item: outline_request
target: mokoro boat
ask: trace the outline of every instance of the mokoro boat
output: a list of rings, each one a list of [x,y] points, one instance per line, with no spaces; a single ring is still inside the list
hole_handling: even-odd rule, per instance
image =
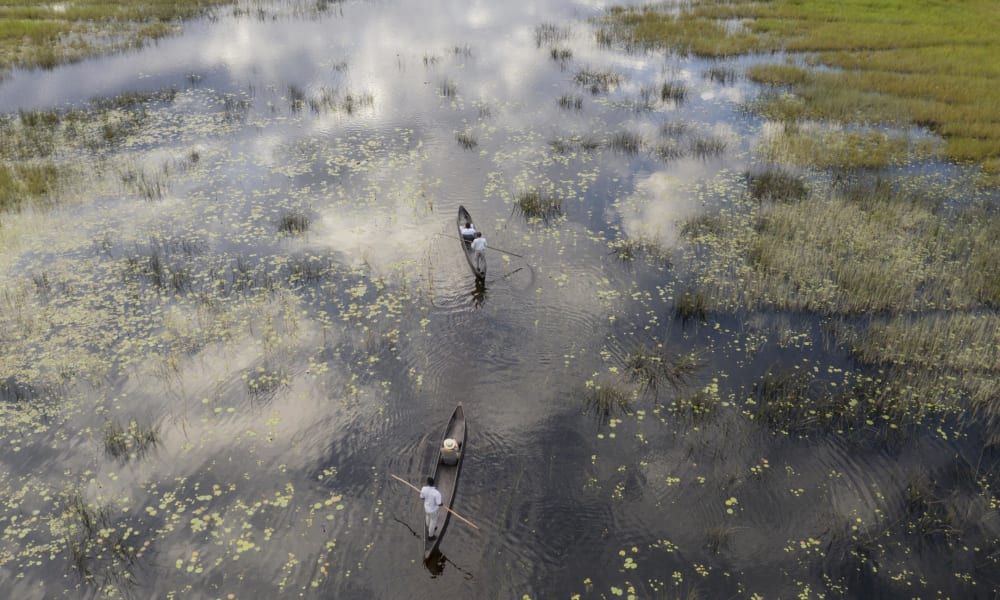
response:
[[[477,262],[476,253],[471,249],[470,242],[462,238],[461,230],[465,223],[473,223],[471,216],[465,208],[461,204],[458,208],[457,222],[458,236],[465,256],[469,265],[477,279],[481,280],[485,279],[486,273],[486,262],[483,256]]]
[[[437,548],[445,532],[450,519],[451,513],[445,510],[444,507],[451,509],[454,501],[460,472],[466,451],[466,424],[463,406],[459,403],[452,415],[437,448],[433,470],[435,485],[442,497],[442,506],[439,510],[438,521],[438,532],[436,538],[430,540],[425,521],[424,534],[424,560],[428,559]],[[455,439],[459,444],[460,452],[457,464],[447,465],[441,462],[441,449],[445,439]]]

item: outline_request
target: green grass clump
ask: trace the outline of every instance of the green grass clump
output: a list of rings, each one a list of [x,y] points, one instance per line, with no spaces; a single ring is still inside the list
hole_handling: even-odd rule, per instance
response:
[[[632,353],[625,359],[624,370],[631,382],[638,384],[642,389],[656,393],[666,385],[678,392],[690,384],[694,376],[703,366],[703,361],[695,354],[680,354],[661,345],[655,348],[640,349]]]
[[[520,214],[525,218],[531,220],[541,220],[546,222],[562,214],[562,200],[554,195],[533,187],[521,191],[515,194],[515,204],[514,211]]]
[[[32,163],[8,165],[0,165],[0,212],[9,211],[16,211],[30,204],[34,204],[49,198],[59,186],[62,178],[62,169],[52,162],[37,163]]]
[[[612,419],[622,415],[632,414],[632,403],[634,399],[633,391],[623,386],[612,384],[593,384],[588,386],[584,394],[583,401],[585,412],[593,416],[601,424],[606,424]]]

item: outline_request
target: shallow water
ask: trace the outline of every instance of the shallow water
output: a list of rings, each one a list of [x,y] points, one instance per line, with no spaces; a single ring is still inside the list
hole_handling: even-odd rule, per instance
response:
[[[760,125],[739,108],[755,91],[743,80],[718,83],[704,75],[709,63],[675,56],[632,55],[596,45],[588,20],[604,3],[542,2],[376,2],[244,4],[141,51],[41,72],[16,73],[0,84],[0,110],[83,107],[92,98],[175,87],[174,100],[147,106],[141,130],[106,155],[82,158],[88,174],[51,215],[18,215],[4,261],[4,496],[5,552],[0,563],[0,586],[8,597],[37,598],[125,593],[140,597],[253,597],[420,598],[624,596],[783,597],[804,593],[907,597],[936,591],[969,597],[994,585],[982,559],[990,546],[954,548],[934,538],[888,536],[916,474],[949,476],[966,446],[928,431],[898,445],[849,441],[836,434],[799,439],[776,433],[751,419],[745,401],[754,379],[771,367],[843,369],[847,353],[825,342],[825,327],[809,316],[745,315],[685,323],[673,318],[677,271],[659,262],[617,260],[608,245],[621,236],[651,235],[672,248],[681,220],[727,204],[750,166]],[[615,384],[631,351],[658,344],[704,358],[690,388],[716,390],[722,409],[709,420],[683,416],[641,395],[629,414],[587,410],[587,384]],[[421,565],[420,501],[389,474],[417,483],[426,475],[441,430],[459,400],[470,418],[467,452],[455,508],[480,528],[451,522],[438,565]],[[723,155],[663,161],[644,148],[637,154],[579,147],[584,137],[606,142],[623,129],[656,142],[664,122],[683,123],[687,134],[726,142]],[[490,252],[486,289],[477,288],[452,230],[458,204],[466,205],[492,246],[523,256]],[[146,454],[116,459],[105,451],[103,427],[132,421],[157,427],[159,442]],[[516,212],[514,194],[536,186],[561,198],[563,216],[552,223],[526,221]],[[596,95],[573,80],[581,70],[618,72],[622,82]],[[684,81],[687,100],[643,105],[641,90]],[[89,531],[68,500],[83,497],[101,525]],[[996,511],[982,512],[968,539],[990,538]],[[286,215],[309,217],[304,234],[280,233]],[[798,332],[807,343],[778,343],[778,329]],[[581,109],[559,107],[563,95],[581,99]],[[551,48],[571,49],[571,59],[552,60]],[[464,131],[477,141],[469,150],[455,138]]]

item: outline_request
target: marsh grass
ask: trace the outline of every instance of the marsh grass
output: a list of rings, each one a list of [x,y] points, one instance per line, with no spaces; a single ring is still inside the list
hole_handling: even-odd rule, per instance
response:
[[[737,81],[738,77],[738,73],[735,68],[718,65],[714,65],[703,71],[703,77],[711,81],[725,85],[731,85]]]
[[[664,385],[669,386],[675,393],[683,390],[692,383],[696,375],[704,366],[704,361],[696,354],[681,354],[661,345],[656,347],[639,349],[627,356],[623,365],[626,376],[630,382],[636,384],[643,390],[657,395]]]
[[[23,163],[11,165],[0,164],[0,211],[17,211],[28,205],[39,205],[51,200],[53,195],[62,183],[64,170],[55,163],[47,161],[39,163]]]
[[[570,138],[557,138],[550,141],[549,146],[555,154],[564,155],[570,155],[578,151],[587,152],[593,152],[597,150],[601,147],[601,143],[598,139],[589,137],[574,136]]]
[[[638,154],[643,148],[644,144],[641,136],[633,132],[627,131],[621,131],[613,134],[607,144],[609,148],[616,152],[631,156]]]
[[[72,565],[85,583],[101,590],[102,595],[127,597],[137,581],[133,572],[140,553],[128,536],[135,533],[130,527],[113,519],[110,508],[106,506],[95,507],[88,503],[79,492],[73,492],[64,497],[63,516],[66,527],[64,542]]]
[[[583,104],[583,98],[577,95],[568,94],[564,94],[556,101],[559,107],[565,110],[582,110]]]
[[[441,96],[447,98],[454,98],[458,93],[458,88],[456,83],[450,79],[446,79],[442,80],[438,88]]]
[[[573,53],[570,48],[554,47],[550,51],[550,55],[551,59],[559,63],[561,68],[565,69],[566,65],[573,57]]]
[[[802,178],[794,175],[785,169],[777,168],[770,168],[759,172],[747,174],[748,186],[751,197],[758,201],[781,202],[791,202],[804,200],[808,196],[809,190]]]
[[[545,22],[535,27],[535,38],[536,48],[540,48],[543,46],[548,46],[555,45],[568,39],[571,33],[570,29],[566,27],[561,27],[553,23]]]
[[[624,78],[620,73],[612,71],[600,71],[589,69],[585,69],[576,73],[574,77],[574,82],[585,89],[588,89],[592,95],[606,94],[621,84]]]
[[[945,155],[953,160],[978,162],[986,171],[985,182],[1000,180],[1000,129],[996,125],[996,107],[1000,101],[1000,86],[996,85],[995,57],[1000,54],[1000,39],[995,34],[995,3],[990,0],[969,0],[957,11],[948,6],[919,3],[898,6],[887,3],[876,5],[857,0],[838,3],[835,18],[830,4],[815,0],[784,0],[762,3],[748,0],[724,3],[694,3],[678,11],[645,7],[615,7],[598,20],[598,41],[638,49],[656,48],[713,57],[781,50],[805,56],[808,68],[784,63],[758,65],[748,70],[752,80],[791,91],[769,95],[758,105],[765,114],[788,122],[806,119],[856,123],[911,124],[924,126],[946,138]],[[733,31],[725,23],[737,19],[744,20],[745,26]],[[858,163],[862,156],[846,157]]]
[[[555,218],[562,215],[562,201],[558,196],[533,187],[516,192],[514,196],[515,203],[514,212],[529,220],[539,220],[546,223]]]
[[[592,415],[599,424],[604,425],[608,424],[611,420],[620,416],[632,414],[632,404],[634,400],[634,392],[629,388],[611,383],[605,384],[593,384],[588,386],[583,395],[583,404],[585,413]]]
[[[474,150],[478,144],[476,137],[469,131],[463,131],[456,133],[456,139],[460,146],[465,150]]]
[[[681,82],[666,82],[661,85],[659,92],[660,100],[664,102],[670,102],[676,105],[683,104],[686,100],[689,92],[685,84]]]
[[[656,142],[652,151],[653,155],[665,162],[678,160],[686,156],[686,150],[681,144],[674,140]]]
[[[168,178],[165,172],[160,170],[150,174],[143,168],[130,165],[120,173],[120,180],[124,184],[141,198],[147,201],[153,201],[162,200],[168,192]]]
[[[824,169],[883,169],[904,164],[909,158],[912,146],[908,136],[876,130],[846,130],[838,128],[810,127],[785,128],[767,138],[763,147],[764,157],[773,162],[784,162],[796,165]]]
[[[294,113],[301,112],[306,103],[306,93],[302,88],[294,84],[289,84],[287,92],[287,98],[290,110]]]
[[[289,378],[281,369],[270,369],[263,367],[259,367],[252,371],[244,373],[243,377],[246,382],[247,393],[253,401],[264,402],[268,402],[272,400],[281,389],[289,386]]]
[[[277,229],[279,233],[289,235],[299,235],[308,231],[311,224],[311,218],[308,214],[298,211],[285,211],[279,218]]]
[[[727,143],[720,138],[708,136],[700,136],[689,139],[688,150],[691,155],[702,160],[706,160],[719,157],[723,155],[727,148]]]
[[[103,428],[103,442],[105,453],[109,456],[119,460],[140,459],[159,444],[159,429],[155,426],[141,425],[135,420],[131,420],[127,428],[122,426],[117,420],[107,420]]]
[[[893,313],[920,310],[962,310],[994,304],[999,279],[987,265],[1000,254],[993,241],[1000,233],[996,215],[976,208],[956,211],[946,218],[941,212],[941,201],[932,195],[911,191],[913,186],[883,186],[875,179],[862,178],[824,198],[811,196],[799,201],[748,205],[745,213],[725,212],[688,219],[682,226],[681,235],[705,251],[702,266],[707,276],[696,285],[716,308],[769,308],[781,310],[805,310],[819,315]]]
[[[673,267],[673,252],[658,240],[649,236],[641,235],[637,237],[624,237],[608,243],[611,255],[625,263],[630,263],[640,258],[644,258],[650,262],[666,268]]]
[[[330,277],[335,271],[334,263],[329,258],[313,255],[298,255],[292,257],[289,261],[289,280],[292,285],[302,282],[312,283],[321,281]]]
[[[705,292],[699,288],[687,288],[680,292],[675,302],[674,312],[676,317],[684,321],[694,320],[705,321],[708,313],[708,301]]]
[[[731,549],[733,539],[740,528],[736,526],[721,524],[713,527],[707,530],[705,535],[706,539],[706,547],[713,555],[718,555]]]

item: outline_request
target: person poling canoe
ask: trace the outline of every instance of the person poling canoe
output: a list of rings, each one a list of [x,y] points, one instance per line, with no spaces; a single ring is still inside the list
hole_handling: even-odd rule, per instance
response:
[[[477,279],[481,280],[485,279],[486,272],[485,247],[486,242],[481,232],[473,225],[472,218],[464,206],[459,206],[457,215],[456,224],[464,253],[469,265]],[[483,240],[480,245],[483,251],[478,251],[473,248],[479,239]]]

